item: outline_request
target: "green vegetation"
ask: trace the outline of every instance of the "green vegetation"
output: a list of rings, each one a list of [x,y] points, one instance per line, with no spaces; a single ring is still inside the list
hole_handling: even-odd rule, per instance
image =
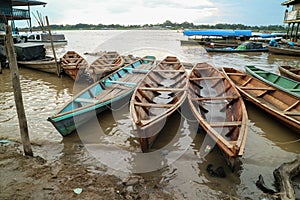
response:
[[[240,24],[225,24],[207,25],[201,24],[203,25],[196,25],[192,23],[187,22],[179,23],[174,23],[168,20],[161,24],[156,24],[134,25],[128,25],[112,24],[108,25],[100,24],[96,25],[92,24],[84,24],[80,23],[75,25],[51,25],[51,29],[54,30],[107,30],[115,29],[119,30],[138,29],[170,29],[174,30],[183,29],[233,29],[260,31],[267,31],[286,32],[287,28],[285,26],[281,25],[258,26],[251,26]],[[33,27],[34,30],[40,30],[40,28],[38,27]]]

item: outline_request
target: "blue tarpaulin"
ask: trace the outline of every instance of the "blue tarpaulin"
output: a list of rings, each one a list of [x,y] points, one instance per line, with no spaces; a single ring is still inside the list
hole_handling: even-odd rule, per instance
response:
[[[252,31],[250,30],[215,30],[211,29],[213,30],[184,30],[184,32],[183,32],[185,36],[191,36],[195,35],[204,36],[224,36],[222,37],[231,36],[236,36],[234,37],[243,36],[252,36]]]

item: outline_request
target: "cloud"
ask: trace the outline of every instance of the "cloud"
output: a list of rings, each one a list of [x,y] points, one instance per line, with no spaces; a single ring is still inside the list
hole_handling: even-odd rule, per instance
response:
[[[45,8],[37,6],[32,7],[41,11],[43,15],[47,15],[52,24],[76,24],[80,23],[95,24],[120,24],[124,25],[143,24],[151,24],[162,23],[167,20],[180,23],[186,21],[196,24],[236,23],[253,24],[265,23],[272,24],[281,24],[281,9],[284,13],[284,8],[280,5],[281,1],[277,0],[264,0],[266,1],[256,0],[251,1],[245,0],[236,1],[220,0],[188,0],[186,1],[178,0],[121,0],[117,1],[113,0],[107,0],[103,1],[95,0],[78,1],[74,0],[52,0],[47,3]]]

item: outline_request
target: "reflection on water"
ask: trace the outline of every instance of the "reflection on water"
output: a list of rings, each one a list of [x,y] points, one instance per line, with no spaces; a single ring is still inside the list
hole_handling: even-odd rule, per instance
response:
[[[128,105],[116,105],[114,111],[105,111],[83,126],[79,128],[78,132],[62,139],[60,135],[46,119],[52,115],[79,90],[80,85],[74,87],[73,81],[67,77],[59,78],[55,75],[49,74],[28,69],[20,69],[20,76],[25,110],[28,122],[31,142],[39,144],[43,144],[40,150],[45,157],[61,162],[65,159],[73,159],[74,163],[78,162],[98,166],[104,171],[121,176],[126,172],[139,172],[144,171],[141,175],[157,184],[161,185],[171,192],[179,199],[218,199],[227,195],[242,198],[260,199],[262,192],[256,188],[255,183],[259,174],[263,175],[268,186],[273,184],[273,170],[283,163],[291,161],[300,151],[299,136],[251,104],[247,104],[249,119],[249,131],[244,156],[240,158],[241,162],[235,173],[231,173],[226,166],[225,161],[217,148],[213,148],[208,155],[204,154],[206,145],[211,143],[204,132],[198,126],[186,104],[168,120],[151,152],[145,154],[141,153],[136,135],[132,129],[129,112]],[[65,35],[68,40],[68,45],[57,50],[58,57],[62,56],[67,50],[74,50],[82,55],[86,52],[109,50],[115,50],[121,53],[129,52],[137,56],[153,55],[162,60],[167,55],[174,55],[179,57],[182,62],[207,62],[217,67],[233,67],[244,70],[244,66],[250,64],[265,68],[277,73],[277,66],[284,64],[299,65],[300,58],[270,55],[266,53],[224,54],[206,54],[204,48],[195,46],[180,46],[180,40],[186,38],[175,31],[65,31]],[[3,70],[3,74],[0,74],[0,137],[16,140],[20,140],[12,87],[9,70]],[[227,177],[223,179],[209,176],[206,170],[207,164],[213,164],[214,169],[220,166],[224,167]],[[96,58],[89,58],[90,63]]]

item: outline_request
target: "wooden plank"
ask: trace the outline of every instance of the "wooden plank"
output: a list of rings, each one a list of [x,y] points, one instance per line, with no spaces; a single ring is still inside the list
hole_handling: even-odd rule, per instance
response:
[[[265,87],[239,87],[240,89],[245,90],[269,90],[274,91],[277,89]]]
[[[98,100],[94,99],[79,98],[77,98],[73,100],[75,101],[73,102],[82,102],[89,103],[93,103],[93,104],[98,102]]]
[[[232,122],[212,122],[208,123],[211,125],[209,126],[216,127],[224,127],[237,126],[241,126],[242,122],[240,121],[234,121]]]
[[[25,155],[32,156],[33,156],[33,153],[29,137],[29,133],[27,121],[24,107],[23,102],[22,92],[20,83],[19,72],[18,68],[16,55],[13,43],[12,31],[10,26],[7,26],[6,31],[6,43],[7,57],[9,62],[13,88],[17,114],[18,115],[21,138]]]
[[[150,103],[146,103],[134,102],[134,105],[138,106],[149,107],[165,108],[168,108],[174,106],[174,104],[160,104]]]
[[[224,79],[226,78],[221,76],[219,77],[207,77],[195,78],[191,78],[188,80],[194,80],[192,81],[197,80],[209,80],[220,79]]]
[[[222,97],[205,97],[193,98],[191,99],[197,101],[208,100],[228,100],[237,99],[240,97],[238,96],[222,96],[224,97],[220,96]]]
[[[241,73],[232,73],[228,72],[225,74],[229,75],[240,76],[247,76],[247,74]]]
[[[300,100],[297,101],[289,107],[283,111],[285,111],[285,112],[290,110],[300,103]]]
[[[165,69],[167,70],[151,70],[154,72],[174,72],[183,73],[186,71],[184,70],[171,70]]]
[[[132,82],[127,82],[119,81],[105,80],[104,83],[107,83],[118,84],[132,86],[136,86],[136,83]]]
[[[162,88],[164,87],[159,88],[147,87],[140,87],[137,89],[141,90],[156,91],[168,91],[172,92],[177,91],[183,91],[187,89],[183,88]]]
[[[282,113],[285,115],[292,116],[300,116],[300,112],[290,112],[286,111]]]

